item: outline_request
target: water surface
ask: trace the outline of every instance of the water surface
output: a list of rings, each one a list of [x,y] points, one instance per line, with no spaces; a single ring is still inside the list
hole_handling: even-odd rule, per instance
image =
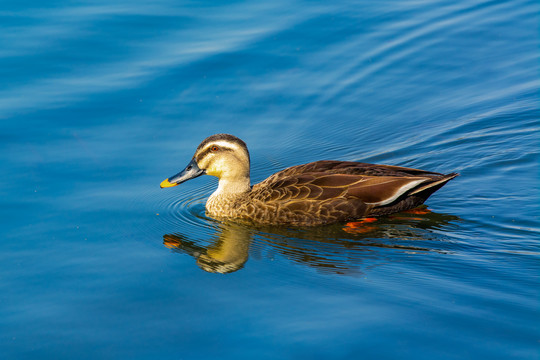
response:
[[[539,355],[539,129],[539,5],[534,1],[338,1],[208,2],[186,1],[43,1],[4,2],[0,8],[0,164],[1,168],[0,319],[0,348],[5,359],[192,359],[239,358],[246,359],[353,358],[380,359],[536,359]],[[428,199],[428,214],[396,214],[355,230],[341,224],[311,229],[245,227],[206,218],[203,204],[216,186],[216,179],[204,176],[171,189],[160,190],[159,182],[186,166],[201,139],[223,131],[245,139],[251,151],[253,184],[288,166],[323,159],[365,161],[462,174]]]

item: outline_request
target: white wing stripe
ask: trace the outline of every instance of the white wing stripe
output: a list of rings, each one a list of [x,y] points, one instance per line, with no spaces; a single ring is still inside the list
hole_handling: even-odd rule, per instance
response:
[[[428,180],[429,179],[424,178],[424,179],[415,180],[408,183],[397,189],[393,196],[383,200],[383,201],[371,203],[366,202],[366,204],[368,204],[376,206],[382,206],[391,203],[407,191],[424,182]]]

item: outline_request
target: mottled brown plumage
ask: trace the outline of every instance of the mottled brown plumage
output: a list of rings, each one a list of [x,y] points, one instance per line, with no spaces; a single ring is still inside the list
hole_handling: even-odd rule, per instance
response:
[[[320,225],[359,219],[363,217],[385,215],[410,209],[419,206],[434,192],[459,174],[444,174],[402,167],[342,161],[321,161],[290,167],[272,175],[262,182],[251,187],[249,183],[249,155],[245,142],[231,135],[219,134],[205,139],[197,149],[192,161],[184,171],[164,181],[160,186],[165,187],[176,185],[204,173],[217,176],[220,180],[218,188],[209,198],[206,205],[208,216],[220,219],[233,219],[260,224],[278,224],[302,226]]]

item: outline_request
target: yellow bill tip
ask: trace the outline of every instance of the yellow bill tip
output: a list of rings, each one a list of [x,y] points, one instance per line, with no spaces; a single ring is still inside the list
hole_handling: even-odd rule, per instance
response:
[[[160,186],[161,188],[172,187],[177,185],[179,184],[174,183],[170,183],[167,178],[166,180],[165,178],[165,180],[161,182]]]

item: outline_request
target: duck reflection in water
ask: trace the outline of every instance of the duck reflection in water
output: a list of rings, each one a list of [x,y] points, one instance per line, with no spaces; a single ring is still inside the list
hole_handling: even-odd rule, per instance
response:
[[[169,234],[163,236],[163,242],[165,246],[179,252],[186,253],[197,258],[197,265],[202,269],[208,272],[217,273],[230,273],[241,269],[248,259],[249,253],[249,248],[254,232],[247,228],[239,224],[232,223],[222,224],[217,233],[217,238],[212,245],[205,247],[198,245],[184,236],[179,234]]]
[[[445,247],[448,241],[441,235],[432,230],[447,226],[450,222],[460,220],[456,216],[431,212],[429,210],[422,214],[401,213],[370,223],[358,223],[311,228],[256,227],[230,222],[219,223],[215,238],[210,246],[200,246],[198,241],[190,240],[186,235],[177,233],[163,235],[163,244],[175,252],[188,254],[197,259],[197,265],[205,271],[215,273],[232,273],[242,268],[249,258],[250,246],[256,237],[258,244],[268,248],[271,255],[277,253],[288,259],[327,273],[342,274],[361,273],[362,259],[380,257],[389,258],[393,254],[387,252],[393,250],[410,254],[433,252],[446,253]]]

